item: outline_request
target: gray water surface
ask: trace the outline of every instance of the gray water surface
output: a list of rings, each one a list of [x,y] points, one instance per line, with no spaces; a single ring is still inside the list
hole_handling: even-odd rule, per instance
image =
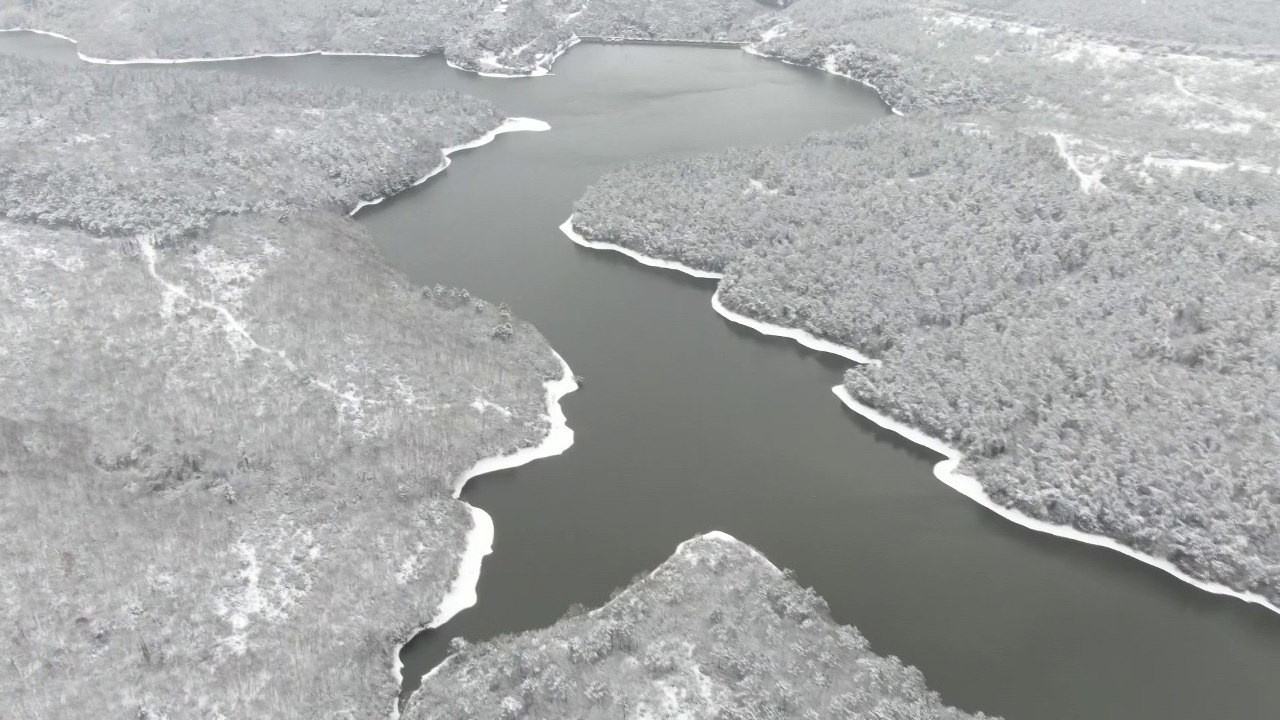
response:
[[[545,119],[553,131],[504,135],[487,147],[457,155],[451,169],[433,181],[358,215],[393,265],[417,282],[463,286],[533,322],[586,382],[562,403],[577,440],[566,454],[471,481],[463,497],[491,514],[497,528],[494,552],[484,562],[478,605],[404,647],[406,690],[447,654],[448,639],[461,634],[472,641],[551,624],[572,604],[601,605],[612,590],[660,563],[686,538],[717,528],[752,544],[829,600],[835,619],[858,626],[877,650],[918,666],[947,703],[1021,720],[1103,718],[1134,720],[1272,719],[1280,717],[1280,617],[1236,600],[1210,595],[1117,553],[1035,533],[1004,521],[934,480],[930,470],[937,457],[849,413],[831,393],[845,363],[727,323],[709,308],[714,285],[571,244],[556,230],[586,186],[601,173],[628,161],[799,139],[809,132],[871,122],[888,114],[872,92],[854,83],[725,49],[586,45],[559,60],[553,76],[531,79],[483,79],[449,69],[440,61],[315,57],[219,63],[216,70],[395,89],[451,87],[492,100],[512,115]],[[69,57],[66,45],[23,38],[24,52]],[[0,49],[16,45],[0,34]]]

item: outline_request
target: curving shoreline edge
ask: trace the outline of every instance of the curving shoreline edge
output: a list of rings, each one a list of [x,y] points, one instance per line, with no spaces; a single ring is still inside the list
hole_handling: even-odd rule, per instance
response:
[[[711,298],[711,304],[716,313],[730,321],[747,327],[761,334],[790,339],[812,350],[837,355],[860,364],[879,365],[880,361],[866,356],[856,350],[817,336],[805,330],[775,325],[756,320],[729,309],[723,305],[719,298],[718,286]],[[616,252],[647,266],[677,271],[701,279],[723,279],[723,273],[700,270],[678,262],[662,260],[647,256],[625,247],[607,242],[589,240],[575,230],[572,214],[559,228],[574,243],[592,249]]]
[[[854,399],[843,385],[837,385],[831,390],[849,409],[879,426],[921,446],[943,455],[945,459],[935,464],[933,471],[936,478],[949,487],[1005,519],[1028,529],[1115,551],[1165,572],[1179,580],[1212,594],[1227,596],[1261,606],[1280,615],[1280,606],[1255,593],[1238,591],[1220,583],[1199,580],[1183,572],[1170,561],[1140,552],[1110,537],[1084,532],[1072,527],[1047,522],[999,504],[988,495],[985,489],[976,478],[957,471],[964,455],[959,450],[908,425],[902,423]]]
[[[398,689],[403,685],[403,664],[400,657],[403,647],[421,632],[441,627],[461,611],[474,606],[478,599],[477,589],[484,557],[492,553],[495,530],[493,521],[487,512],[460,499],[461,493],[469,481],[479,476],[524,465],[535,460],[562,454],[574,443],[574,433],[560,404],[563,397],[579,388],[573,372],[565,360],[553,350],[562,367],[562,377],[545,382],[547,411],[545,416],[551,426],[539,444],[510,453],[481,459],[458,477],[453,488],[453,497],[463,503],[472,514],[473,525],[466,538],[466,546],[450,589],[440,603],[432,620],[410,633],[406,639],[395,646],[393,653],[393,675]],[[390,720],[397,720],[401,716],[398,696],[393,702]],[[428,677],[450,660],[446,657],[422,678]]]
[[[935,478],[952,489],[1007,520],[1028,529],[1112,550],[1163,571],[1181,581],[1212,594],[1232,597],[1280,614],[1280,606],[1258,594],[1236,590],[1223,584],[1197,579],[1180,570],[1170,561],[1140,552],[1110,537],[1086,533],[1069,526],[1053,524],[1001,505],[991,498],[976,478],[957,471],[964,454],[947,444],[855,400],[842,384],[834,387],[833,392],[850,410],[909,441],[945,456],[933,469]],[[791,339],[811,349],[834,354],[864,364],[879,364],[879,360],[869,360],[856,350],[814,336],[804,331],[775,325],[752,319],[725,308],[718,299],[718,287],[711,301],[716,312],[729,321],[746,326],[763,334]],[[573,215],[560,228],[573,242],[588,248],[618,252],[649,266],[680,271],[699,277],[720,279],[723,275],[694,269],[681,264],[648,257],[618,245],[585,239],[572,226]]]
[[[757,549],[748,543],[742,541],[723,531],[713,530],[693,537],[680,543],[670,557],[644,575],[644,579],[652,578],[668,562],[683,553],[688,552],[690,546],[699,541],[714,540],[739,545],[761,560],[774,572],[781,575],[782,571]],[[587,617],[595,617],[615,603],[624,600],[630,595],[638,581],[634,580],[626,585],[621,592],[611,598],[603,604],[586,612]],[[457,656],[452,653],[421,677],[423,683],[449,664]],[[391,720],[399,720],[398,708]]]
[[[574,215],[570,217],[558,227],[570,240],[577,244],[591,249],[606,250],[622,254],[644,265],[657,268],[673,270],[701,279],[721,279],[724,275],[716,272],[700,270],[675,261],[663,260],[647,256],[622,246],[604,242],[589,240],[577,232],[573,224]]]
[[[751,55],[798,67],[813,69],[847,79],[865,86],[876,93],[893,114],[903,116],[902,112],[888,101],[878,87],[871,83],[835,69],[832,56],[826,56],[822,66],[801,64],[760,51],[753,42],[714,42],[674,39],[650,39],[618,37],[583,39],[574,32],[554,49],[537,57],[533,67],[508,67],[495,64],[491,70],[483,70],[462,65],[441,54],[448,67],[485,78],[508,79],[542,77],[552,74],[552,67],[557,60],[575,46],[584,42],[596,42],[600,44],[663,44],[735,47]],[[82,54],[77,48],[77,57],[84,62],[102,65],[168,65],[238,61],[265,58],[282,58],[312,56],[402,58],[418,59],[429,57],[440,53],[385,53],[351,52],[317,50],[199,58],[159,58],[107,59]],[[0,29],[0,33],[27,32],[52,37],[69,42],[78,48],[79,42],[72,38],[55,32],[21,27]]]
[[[192,58],[155,58],[143,57],[127,59],[109,59],[86,55],[77,49],[77,58],[84,62],[101,65],[169,65],[236,61],[263,58],[282,58],[312,56],[406,58],[425,58],[428,54],[347,52],[314,50],[277,53],[259,53],[246,55]],[[17,32],[27,32],[52,37],[66,41],[78,47],[79,43],[76,39],[54,32],[22,27],[0,29],[0,33]]]
[[[875,92],[891,113],[897,116],[904,116],[903,112],[889,102],[880,88],[866,79],[856,77],[850,74],[839,71],[835,66],[834,59],[834,54],[825,56],[822,65],[809,65],[788,60],[778,55],[769,54],[760,50],[753,44],[743,44],[741,49],[746,53],[765,59],[776,60],[788,65],[816,70],[847,79],[865,86]]]
[[[393,720],[400,718],[399,688],[403,686],[403,665],[400,656],[405,645],[422,632],[441,627],[460,612],[475,605],[478,600],[477,590],[484,558],[492,553],[495,530],[493,520],[487,512],[460,499],[461,493],[468,481],[481,475],[522,465],[534,460],[561,454],[573,444],[574,434],[560,405],[561,398],[578,388],[573,372],[561,355],[552,348],[553,354],[562,367],[561,378],[545,381],[548,432],[537,445],[519,449],[512,453],[482,458],[456,479],[452,489],[452,496],[466,506],[472,517],[472,526],[465,537],[465,546],[452,583],[429,622],[416,628],[393,647],[392,674],[397,692],[389,716]],[[388,198],[424,183],[450,167],[452,153],[488,145],[499,135],[512,132],[543,132],[551,129],[549,123],[531,118],[509,117],[496,127],[469,141],[442,149],[441,163],[407,187],[395,193],[360,202],[347,214],[354,217],[363,208],[380,204]]]
[[[531,118],[515,117],[505,119],[501,124],[473,140],[457,145],[444,148],[441,151],[443,158],[440,164],[408,186],[396,192],[369,200],[360,201],[347,215],[354,216],[366,207],[380,204],[387,199],[424,183],[447,169],[451,163],[450,156],[454,153],[483,146],[491,142],[499,135],[512,132],[543,132],[551,129],[549,123]]]

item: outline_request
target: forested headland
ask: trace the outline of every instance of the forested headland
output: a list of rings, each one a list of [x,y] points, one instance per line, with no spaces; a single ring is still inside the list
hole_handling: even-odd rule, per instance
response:
[[[470,508],[452,498],[455,480],[478,460],[540,443],[548,428],[544,381],[561,377],[563,366],[535,329],[462,289],[414,287],[390,268],[346,212],[360,199],[400,189],[442,162],[439,148],[482,134],[500,122],[491,105],[449,93],[395,97],[380,93],[267,84],[232,75],[45,66],[0,59],[0,169],[0,441],[0,579],[12,643],[0,675],[6,713],[16,717],[380,717],[392,710],[399,688],[392,674],[394,647],[436,616],[474,527]]]
[[[256,213],[283,217],[304,209],[349,210],[359,202],[400,192],[444,162],[440,150],[477,137],[501,124],[502,117],[492,104],[451,91],[394,94],[339,86],[279,84],[226,73],[197,74],[164,70],[144,71],[55,66],[0,56],[0,151],[7,160],[0,168],[0,193],[8,219],[81,229],[94,234],[125,236],[148,232],[165,242],[195,236],[217,216]]]
[[[987,718],[948,707],[928,688],[921,672],[891,656],[877,656],[856,628],[835,624],[822,597],[798,584],[752,548],[726,535],[714,533],[687,541],[653,573],[621,590],[601,609],[575,609],[550,628],[455,647],[457,652],[426,679],[404,715],[407,720],[459,720],[530,717],[547,718],[685,717],[737,719],[790,717],[959,720]]]
[[[731,151],[687,160],[643,163],[605,175],[576,205],[575,226],[586,237],[724,274],[719,297],[728,308],[770,323],[801,328],[884,361],[850,371],[845,384],[856,399],[963,449],[967,466],[996,501],[1040,519],[1107,536],[1179,567],[1190,576],[1280,600],[1280,487],[1276,481],[1277,396],[1276,252],[1280,214],[1280,7],[1241,0],[1222,13],[1201,3],[987,1],[923,4],[803,0],[754,20],[754,51],[868,82],[906,116],[865,129],[816,136],[791,147]]]
[[[1280,192],[1270,175],[1232,170],[1196,181],[1160,174],[1123,184],[1117,174],[1106,192],[1084,193],[1050,138],[997,129],[980,132],[939,119],[890,119],[864,129],[815,136],[797,145],[639,164],[604,176],[576,205],[575,226],[584,236],[725,274],[718,295],[727,308],[766,322],[807,330],[884,361],[850,370],[845,384],[857,399],[964,450],[967,467],[997,501],[1041,519],[1109,536],[1150,555],[1170,560],[1190,575],[1280,600],[1280,488],[1276,484],[1280,282]]]

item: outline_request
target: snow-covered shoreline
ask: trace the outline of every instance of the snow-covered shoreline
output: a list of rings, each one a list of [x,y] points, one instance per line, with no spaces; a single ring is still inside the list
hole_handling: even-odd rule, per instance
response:
[[[613,251],[624,255],[640,263],[648,266],[677,271],[695,277],[703,279],[721,279],[723,274],[701,270],[673,261],[662,260],[645,255],[615,244],[589,240],[577,232],[573,225],[573,215],[558,227],[570,240],[579,245],[592,249]]]
[[[408,187],[393,194],[398,194],[410,188],[418,186],[447,169],[451,163],[450,155],[459,151],[476,148],[492,142],[497,136],[505,133],[522,131],[539,132],[550,130],[550,125],[542,121],[530,118],[508,118],[499,126],[468,142],[442,149],[443,161],[425,175],[414,182]],[[360,202],[348,214],[352,217],[365,207],[381,204],[388,196],[381,196],[374,199]]]
[[[532,68],[505,66],[498,63],[495,56],[480,59],[491,66],[493,71],[488,71],[466,67],[446,58],[447,66],[460,71],[472,73],[481,77],[503,79],[513,79],[543,77],[551,74],[551,68],[555,61],[571,48],[583,41],[575,34],[571,34],[570,37],[558,44],[552,51],[538,55]]]
[[[110,59],[91,56],[81,53],[77,48],[77,56],[83,62],[102,65],[168,65],[236,61],[263,58],[281,58],[311,56],[408,58],[417,58],[426,57],[430,54],[347,52],[324,51],[319,50],[278,53],[262,53],[245,55],[195,58],[151,58],[143,57],[127,59]],[[73,38],[54,32],[21,27],[0,29],[0,33],[9,32],[27,32],[52,37],[66,41],[78,47],[79,42]]]
[[[834,55],[825,56],[822,66],[809,65],[788,60],[780,56],[769,54],[758,49],[755,43],[741,45],[741,49],[749,54],[766,59],[779,61],[788,65],[817,70],[853,81],[874,91],[893,115],[904,116],[903,112],[888,102],[884,94],[877,86],[865,79],[856,77],[850,74],[836,70],[834,62]]]
[[[720,302],[718,287],[711,297],[712,309],[727,320],[742,325],[765,335],[787,338],[813,350],[838,355],[859,364],[879,364],[878,360],[867,357],[856,350],[819,337],[804,330],[775,325],[756,320],[729,309]],[[585,239],[573,226],[573,215],[558,228],[575,243],[591,249],[606,250],[622,254],[642,264],[657,268],[673,270],[702,279],[722,279],[724,274],[701,270],[676,262],[657,259],[615,244]]]
[[[712,306],[719,315],[735,323],[743,325],[765,335],[790,339],[805,347],[821,352],[838,355],[859,364],[872,365],[879,365],[880,361],[866,356],[856,350],[817,336],[804,330],[766,323],[743,315],[725,307],[719,299],[719,287],[711,298]]]
[[[671,556],[645,575],[644,580],[651,579],[666,565],[682,555],[689,554],[696,543],[707,540],[714,540],[740,546],[762,562],[779,576],[784,572],[755,547],[723,531],[714,530],[693,537],[680,543]],[[626,601],[642,580],[632,580],[619,592],[602,605],[587,612],[587,617],[595,618],[615,604]]]
[[[916,444],[946,456],[934,468],[935,477],[949,487],[1012,522],[1032,530],[1113,550],[1164,571],[1176,578],[1197,588],[1215,594],[1228,596],[1259,605],[1280,615],[1280,607],[1258,594],[1238,591],[1221,584],[1199,580],[1188,575],[1166,560],[1142,553],[1106,536],[1089,534],[1068,526],[1058,525],[1034,518],[999,504],[989,497],[977,479],[956,471],[963,456],[958,450],[854,400],[842,385],[837,385],[832,390],[847,407],[862,416]],[[721,316],[767,335],[789,338],[818,351],[832,353],[863,364],[878,364],[879,360],[870,360],[857,351],[794,329],[773,325],[749,318],[727,309],[718,301],[718,289],[712,297],[712,305]],[[560,229],[574,242],[586,247],[620,252],[646,265],[690,273],[699,273],[697,277],[721,277],[681,265],[651,258],[619,246],[586,240],[572,228],[572,215]]]
[[[466,548],[459,563],[457,575],[430,622],[416,630],[393,649],[393,673],[397,688],[403,685],[403,665],[400,658],[402,647],[423,631],[441,627],[461,611],[474,606],[478,599],[477,590],[484,557],[491,554],[495,532],[492,518],[483,510],[464,502],[472,515],[473,525],[466,538]],[[453,497],[458,498],[468,481],[484,474],[517,467],[538,459],[559,455],[573,445],[574,435],[560,404],[562,398],[579,387],[570,367],[559,354],[554,353],[562,368],[562,377],[545,382],[547,410],[546,416],[550,426],[547,433],[538,445],[520,449],[510,454],[488,457],[477,462],[456,480],[453,489]],[[390,720],[398,720],[400,713],[398,697],[393,704]],[[448,662],[447,658],[425,675],[424,679]]]
[[[957,471],[963,455],[958,449],[894,419],[855,400],[843,385],[836,385],[832,391],[848,408],[885,429],[893,432],[912,442],[941,454],[947,458],[934,465],[934,476],[948,486],[1005,519],[1032,530],[1113,550],[1161,570],[1186,583],[1210,593],[1228,596],[1259,605],[1273,612],[1280,613],[1280,607],[1258,594],[1238,591],[1219,583],[1204,581],[1191,577],[1167,560],[1142,553],[1106,536],[1086,533],[1072,527],[1046,522],[999,504],[990,497],[977,479]]]
[[[560,404],[561,398],[579,387],[569,366],[557,352],[556,357],[562,365],[562,376],[558,379],[547,381],[545,385],[547,396],[547,419],[550,424],[549,432],[538,445],[520,449],[512,453],[483,459],[475,464],[456,481],[453,490],[454,497],[458,498],[468,481],[480,475],[521,466],[534,460],[559,455],[573,445],[574,431],[568,426],[566,417]]]
[[[752,42],[630,38],[622,37],[581,38],[574,32],[551,52],[539,57],[532,68],[509,68],[495,64],[493,71],[469,68],[444,57],[447,67],[486,78],[507,79],[541,77],[551,75],[553,64],[571,48],[584,42],[611,45],[684,45],[727,48],[736,47],[750,54],[794,66],[816,69],[854,81],[875,91],[893,114],[903,116],[902,112],[888,102],[881,91],[874,84],[835,69],[830,55],[826,58],[822,67],[806,65],[762,52]],[[437,53],[408,54],[392,53],[342,52],[319,50],[201,58],[139,58],[118,60],[101,58],[86,55],[76,50],[80,61],[103,65],[168,65],[235,61],[265,58],[282,58],[312,56],[407,58],[425,58]],[[77,40],[55,32],[20,27],[0,29],[0,33],[7,32],[27,32],[57,38],[78,46]]]
[[[495,530],[492,518],[484,510],[463,502],[471,513],[472,525],[466,536],[465,545],[453,582],[439,604],[431,621],[413,631],[393,648],[393,675],[397,689],[403,685],[403,664],[399,656],[405,645],[423,631],[441,627],[460,612],[475,605],[478,599],[477,590],[484,557],[492,553]],[[543,383],[546,390],[547,418],[550,426],[546,435],[538,445],[518,450],[513,453],[481,459],[458,477],[452,489],[453,498],[458,498],[468,481],[483,474],[516,467],[538,459],[561,454],[573,444],[574,434],[560,405],[560,400],[578,387],[570,367],[561,356],[553,351],[562,368],[562,377]],[[420,185],[449,167],[453,153],[486,145],[503,133],[525,131],[538,132],[550,130],[549,124],[534,118],[508,118],[498,126],[470,141],[442,149],[443,162],[408,187]],[[372,200],[362,201],[348,213],[353,216],[365,207],[382,203],[389,196],[383,196]],[[393,702],[390,718],[396,720],[401,716],[398,696]]]

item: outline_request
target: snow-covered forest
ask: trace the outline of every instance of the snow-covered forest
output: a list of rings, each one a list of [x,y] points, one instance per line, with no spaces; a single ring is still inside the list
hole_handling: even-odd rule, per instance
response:
[[[1052,138],[925,119],[889,119],[871,127],[815,137],[793,147],[741,150],[686,160],[640,164],[605,176],[577,204],[574,224],[584,236],[726,274],[719,296],[728,308],[772,323],[806,329],[884,361],[850,371],[846,383],[857,399],[961,447],[979,478],[997,500],[1039,518],[1106,535],[1174,563],[1193,576],[1280,600],[1280,501],[1276,484],[1277,389],[1280,195],[1274,176],[1235,169],[1192,179],[1152,170],[1141,177],[1117,172],[1106,191],[1085,193]]]
[[[579,201],[574,225],[587,237],[726,274],[720,298],[731,309],[777,324],[801,327],[885,361],[851,371],[845,383],[857,399],[959,446],[993,498],[1035,517],[1106,536],[1173,563],[1190,575],[1280,601],[1280,487],[1276,486],[1277,380],[1276,260],[1280,222],[1280,7],[1241,0],[1231,13],[1191,2],[1167,4],[982,1],[941,5],[804,0],[754,22],[759,38],[751,50],[870,82],[907,117],[782,148],[734,151],[689,160],[641,164],[607,175]]]
[[[286,2],[25,0],[0,4],[0,25],[65,33],[90,58],[202,58],[290,52],[441,53],[456,66],[495,74],[542,72],[578,37],[747,41],[749,51],[869,82],[905,117],[774,147],[634,165],[603,176],[577,204],[575,226],[586,237],[725,274],[718,297],[730,310],[847,344],[883,362],[849,370],[843,383],[854,398],[964,450],[965,466],[996,501],[1034,517],[1112,538],[1201,578],[1280,601],[1280,7],[1272,1],[883,0],[520,0],[471,4],[422,0]],[[488,103],[452,93],[405,94],[272,84],[228,74],[56,67],[0,58],[0,528],[13,643],[0,690],[17,716],[62,716],[68,707],[136,717],[382,716],[395,702],[390,651],[438,608],[477,521],[451,494],[456,477],[478,459],[536,443],[547,430],[544,384],[563,369],[537,330],[462,289],[409,287],[344,213],[361,201],[400,191],[441,163],[440,149],[491,131],[503,116]],[[856,630],[834,627],[822,602],[737,543],[703,537],[600,611],[574,616],[547,630],[463,648],[422,687],[410,717],[619,716],[677,701],[709,716],[968,717],[940,703],[915,670],[873,655]]]
[[[443,53],[450,62],[464,68],[486,72],[522,74],[545,69],[575,36],[698,39],[749,39],[743,20],[766,9],[750,0],[491,0],[480,3],[445,0],[271,1],[217,0],[195,4],[179,0],[169,0],[107,5],[87,0],[35,0],[0,9],[0,28],[26,27],[61,33],[80,41],[79,51],[87,56],[106,59],[222,57],[312,51],[406,54]]]
[[[745,544],[718,532],[689,540],[650,575],[619,591],[607,605],[589,612],[579,608],[549,628],[457,647],[458,652],[426,679],[404,716],[407,720],[458,720],[531,717],[548,718],[688,717],[734,719],[799,717],[837,720],[859,718],[954,720],[983,719],[947,706],[926,685],[923,674],[894,657],[877,656],[857,629],[833,622],[825,602]]]
[[[1232,54],[1257,48],[1273,53],[1280,27],[1274,4],[1268,0],[1169,0],[1155,4],[1144,0],[1098,0],[1065,3],[1058,0],[959,0],[944,4],[952,9],[1056,27],[1065,30],[1078,30],[1117,41],[1160,44],[1172,49],[1199,47],[1215,47]]]
[[[490,105],[451,94],[412,96],[269,85],[232,75],[78,69],[1,60],[0,156],[0,318],[0,554],[6,558],[1,582],[13,641],[0,675],[5,714],[15,717],[381,717],[393,707],[399,688],[390,671],[395,646],[434,616],[454,577],[478,523],[468,507],[452,498],[456,479],[480,459],[537,444],[548,430],[544,381],[561,377],[563,367],[537,331],[502,308],[455,289],[413,287],[387,266],[365,233],[345,214],[358,200],[403,187],[441,162],[440,147],[482,134],[499,122]]]
[[[197,74],[175,70],[138,71],[56,66],[0,56],[0,153],[8,159],[0,168],[0,195],[7,218],[82,229],[94,234],[127,235],[148,232],[165,241],[195,235],[217,216],[250,213],[284,216],[304,209],[349,210],[358,202],[401,191],[442,163],[441,149],[481,136],[503,120],[491,104],[450,91],[394,94],[333,86],[275,84],[224,73]]]

